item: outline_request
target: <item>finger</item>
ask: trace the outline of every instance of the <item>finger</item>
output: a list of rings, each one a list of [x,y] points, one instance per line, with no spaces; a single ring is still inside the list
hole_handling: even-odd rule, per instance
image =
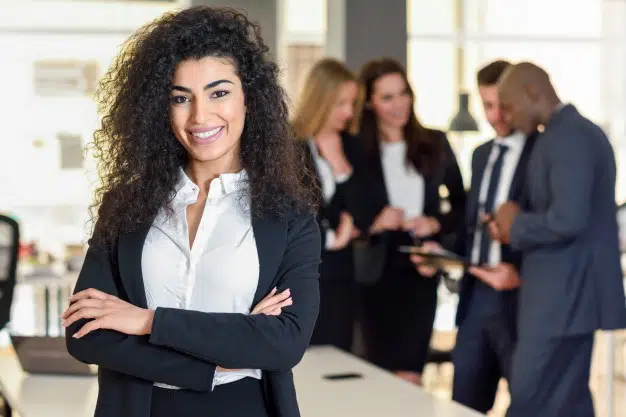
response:
[[[436,233],[440,231],[441,230],[441,226],[440,222],[436,219],[435,218],[431,218],[430,221],[433,233]]]
[[[285,307],[287,307],[293,304],[293,300],[291,297],[277,304],[271,305],[264,308],[253,314],[268,314],[273,311],[277,309],[281,309]]]
[[[276,294],[277,289],[275,286],[255,307],[255,309],[262,309],[264,305],[266,305],[272,297]]]
[[[432,267],[428,267],[424,266],[426,267],[420,267],[418,270],[421,275],[427,278],[431,278],[435,276],[437,271],[436,270],[436,269]]]
[[[470,273],[476,277],[481,279],[485,279],[490,275],[489,271],[485,270],[484,268],[476,267],[473,266],[468,269]]]
[[[281,309],[292,305],[293,304],[293,300],[291,297],[279,304],[279,306]]]
[[[77,321],[83,319],[92,319],[101,317],[105,316],[108,312],[108,310],[97,308],[84,308],[77,311],[71,315],[66,319],[64,319],[62,323],[64,327],[68,327]]]
[[[275,287],[262,299],[268,299],[275,295],[277,291],[277,287]]]
[[[422,246],[422,247],[430,252],[438,251],[442,249],[441,245],[436,242],[432,241],[426,241]]]
[[[423,262],[424,262],[425,259],[422,257],[418,255],[411,255],[410,260],[415,264],[419,264]]]
[[[288,289],[274,296],[266,301],[261,309],[265,310],[269,308],[274,308],[279,305],[290,297],[290,293]]]
[[[500,240],[500,231],[499,227],[497,223],[493,221],[492,221],[488,223],[488,231],[490,235],[493,240]]]
[[[93,320],[88,322],[78,331],[71,337],[75,338],[81,338],[93,331],[104,328],[104,321],[103,319],[99,319],[97,320]]]
[[[103,300],[87,298],[85,299],[81,299],[73,303],[62,313],[61,318],[66,318],[75,312],[83,308],[103,308],[105,303]]]
[[[253,309],[252,314],[257,314],[263,311],[269,307],[272,307],[290,297],[290,290],[288,289],[280,293],[267,297],[257,304]]]
[[[93,288],[90,288],[79,292],[75,294],[70,297],[70,302],[73,302],[79,299],[90,298],[104,300],[118,298]]]
[[[280,308],[277,308],[273,309],[265,315],[277,316],[281,314],[282,313],[282,309]]]

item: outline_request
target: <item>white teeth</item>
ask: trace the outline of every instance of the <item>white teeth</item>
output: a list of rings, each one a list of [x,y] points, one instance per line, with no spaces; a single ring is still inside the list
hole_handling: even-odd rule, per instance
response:
[[[192,132],[193,136],[203,139],[205,139],[209,138],[213,136],[221,131],[222,127],[218,127],[216,128],[211,130],[207,132],[203,132],[193,133]]]

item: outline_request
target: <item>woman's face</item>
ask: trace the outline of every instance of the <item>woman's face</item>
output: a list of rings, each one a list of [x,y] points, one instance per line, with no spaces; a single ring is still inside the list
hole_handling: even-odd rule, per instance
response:
[[[239,156],[240,140],[245,120],[246,110],[243,89],[235,68],[229,58],[205,57],[198,60],[192,59],[181,61],[178,65],[173,76],[172,89],[170,95],[169,117],[173,133],[186,150],[191,161],[206,163],[211,162],[219,162],[221,167],[227,170],[239,165]]]
[[[408,87],[401,73],[392,73],[381,76],[374,82],[370,101],[370,105],[377,117],[379,126],[385,129],[401,129],[407,124],[412,110],[413,101]]]
[[[356,82],[352,81],[345,81],[339,87],[336,100],[329,114],[323,129],[325,131],[341,132],[346,129],[348,123],[354,116],[354,111],[358,94],[358,87]]]

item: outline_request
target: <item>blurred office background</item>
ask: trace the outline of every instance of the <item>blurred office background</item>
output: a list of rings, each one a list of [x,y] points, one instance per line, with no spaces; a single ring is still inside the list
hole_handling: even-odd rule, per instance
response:
[[[618,0],[241,0],[226,1],[190,0],[173,1],[53,0],[0,0],[0,72],[3,98],[0,103],[0,211],[18,219],[22,228],[20,274],[33,274],[42,268],[54,274],[57,261],[79,256],[89,230],[88,206],[98,177],[90,150],[83,152],[99,122],[93,95],[99,80],[124,41],[135,29],[165,12],[192,4],[230,5],[247,9],[250,15],[261,23],[264,35],[284,71],[284,85],[294,101],[304,77],[317,59],[327,55],[338,57],[354,70],[369,59],[388,54],[406,64],[417,97],[416,110],[423,124],[448,131],[452,117],[459,111],[460,95],[469,94],[469,111],[478,122],[479,132],[450,132],[449,136],[468,186],[470,155],[475,146],[494,135],[483,114],[475,83],[475,73],[482,64],[497,58],[534,61],[548,70],[563,100],[574,104],[587,116],[604,128],[613,143],[618,163],[617,203],[626,201],[626,1]],[[17,291],[12,326],[25,332],[39,330],[35,304],[42,293],[26,288]],[[434,342],[444,347],[453,343],[455,294],[442,294]],[[432,366],[426,388],[441,395],[449,396],[449,368]],[[626,397],[623,379],[625,370],[622,336],[615,349],[617,399]],[[608,356],[606,348],[596,349],[595,376],[602,378]],[[597,392],[605,392],[606,382],[603,378],[595,386]]]

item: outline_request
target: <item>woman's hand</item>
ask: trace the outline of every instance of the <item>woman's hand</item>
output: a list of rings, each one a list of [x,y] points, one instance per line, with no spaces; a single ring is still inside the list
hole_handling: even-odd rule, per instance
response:
[[[339,224],[335,232],[335,239],[327,250],[334,251],[342,249],[348,246],[351,241],[360,235],[360,233],[354,225],[353,217],[347,212],[342,212],[340,215],[340,219]]]
[[[80,338],[95,330],[102,329],[107,329],[130,335],[150,335],[155,311],[138,307],[109,294],[90,288],[74,294],[70,299],[70,305],[61,316],[63,326],[67,327],[81,319],[90,319],[72,337]]]
[[[517,268],[511,264],[501,263],[495,266],[477,267],[470,267],[469,272],[493,288],[497,291],[502,291],[515,289],[521,286],[522,283]]]
[[[282,311],[282,308],[292,305],[293,301],[290,294],[289,288],[277,294],[277,288],[273,288],[268,295],[263,298],[253,309],[250,314],[253,315],[257,314],[274,315],[280,315]]]
[[[417,271],[424,277],[431,278],[435,276],[439,268],[425,263],[426,259],[416,254],[410,256],[411,260],[416,267]],[[441,245],[436,242],[428,241],[422,245],[422,249],[427,253],[436,253],[442,250]]]
[[[401,228],[403,224],[404,218],[404,210],[398,208],[387,206],[379,213],[375,220],[370,230],[370,233],[374,234],[389,230],[397,230]]]
[[[286,307],[293,304],[289,288],[277,294],[277,289],[273,288],[268,295],[259,302],[250,313],[252,315],[258,314],[275,315],[280,315],[283,307]],[[220,372],[234,372],[240,369],[230,369],[217,366],[216,370]]]
[[[412,233],[415,237],[422,238],[428,237],[434,235],[439,232],[440,228],[440,223],[436,218],[432,217],[423,216],[419,216],[407,220],[404,222],[403,227],[404,230]]]

